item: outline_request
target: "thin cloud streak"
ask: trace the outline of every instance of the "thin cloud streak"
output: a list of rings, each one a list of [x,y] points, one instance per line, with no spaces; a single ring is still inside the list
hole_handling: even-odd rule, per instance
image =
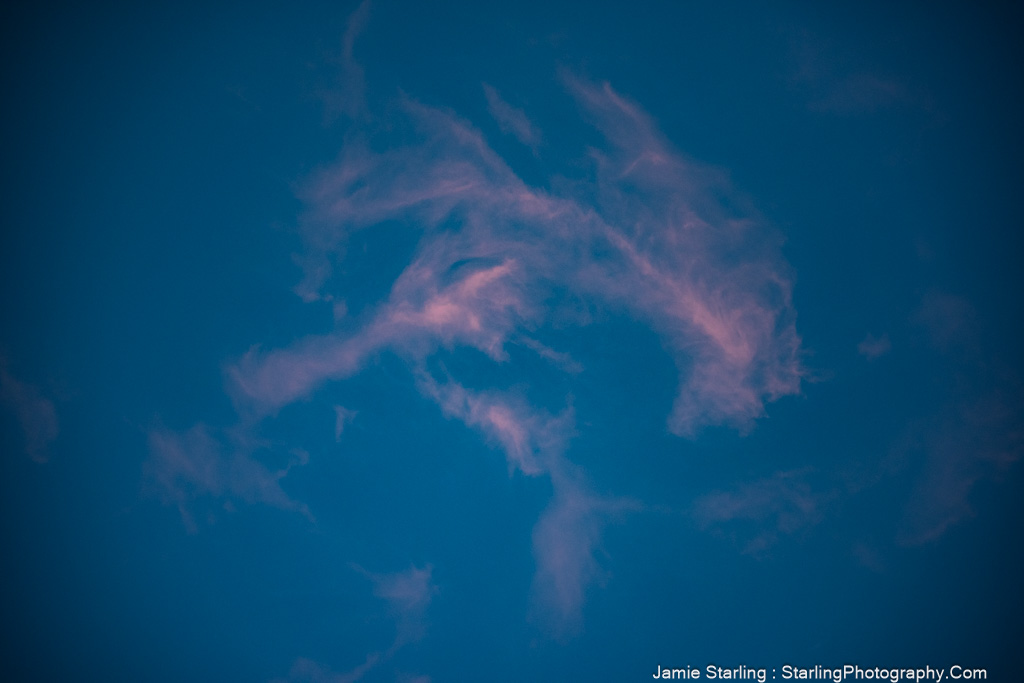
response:
[[[347,672],[341,673],[335,672],[329,667],[313,660],[306,658],[298,658],[293,664],[286,679],[279,679],[274,683],[355,683],[361,679],[378,664],[381,658],[380,653],[370,653],[362,664]]]
[[[474,392],[451,380],[442,384],[422,372],[418,380],[422,392],[436,401],[448,417],[454,417],[482,433],[505,452],[511,474],[516,469],[528,476],[548,476],[555,495],[533,530],[533,547],[536,569],[532,590],[533,597],[532,618],[558,636],[570,635],[578,629],[586,593],[590,586],[605,577],[595,556],[607,522],[623,512],[639,508],[633,501],[600,497],[591,491],[582,474],[564,455],[575,431],[574,414],[570,407],[555,417],[530,407],[522,398],[498,392]]]
[[[823,516],[822,508],[835,494],[818,491],[807,481],[807,471],[777,472],[771,477],[744,484],[732,491],[718,491],[699,497],[693,504],[693,516],[701,528],[745,537],[752,536],[744,545],[744,552],[757,555],[776,543],[780,534],[789,535],[819,522]]]
[[[357,411],[351,410],[339,405],[334,405],[335,419],[335,428],[334,432],[335,442],[340,442],[346,426],[356,417]]]
[[[353,563],[352,568],[372,582],[374,596],[386,602],[391,616],[395,620],[396,634],[392,645],[385,650],[369,653],[361,664],[346,672],[338,673],[325,664],[303,657],[296,659],[291,668],[287,679],[280,679],[275,683],[354,683],[376,668],[389,660],[404,646],[422,639],[426,632],[426,613],[438,588],[432,578],[433,567],[429,564],[422,568],[411,565],[407,570],[391,573],[373,573]],[[416,679],[430,681],[427,677]]]
[[[528,147],[536,153],[542,141],[541,134],[523,111],[508,104],[493,86],[485,83],[483,87],[488,106],[488,111],[498,124],[502,132],[512,135],[524,145]]]
[[[951,528],[974,515],[971,498],[976,486],[984,480],[999,477],[1024,455],[1024,411],[1019,401],[1001,392],[993,392],[974,401],[947,407],[934,417],[911,425],[903,439],[902,448],[911,454],[918,453],[924,456],[924,467],[908,499],[897,533],[897,542],[903,545],[921,545],[938,539]]]
[[[59,436],[59,426],[56,410],[52,401],[44,397],[37,387],[16,378],[9,373],[5,359],[0,357],[0,402],[14,413],[23,434],[26,454],[36,463],[46,463],[49,459],[49,446]]]
[[[501,447],[505,454],[511,472],[517,469],[527,476],[534,476],[547,472],[561,455],[573,430],[573,416],[570,409],[558,417],[546,416],[534,411],[521,399],[496,392],[473,392],[454,381],[440,383],[421,371],[418,382],[421,392],[436,402],[447,417],[453,417],[484,434],[489,441]]]
[[[601,545],[605,527],[625,513],[642,509],[640,503],[622,498],[607,498],[594,494],[584,481],[580,471],[563,459],[551,474],[554,495],[550,504],[542,514],[533,532],[533,548],[537,567],[532,586],[532,617],[556,636],[565,637],[577,633],[582,623],[582,610],[588,589],[595,584],[603,584],[608,576],[596,557]]]
[[[521,344],[569,374],[586,371],[586,362],[550,351],[538,338],[572,301],[628,317],[657,331],[679,372],[679,391],[666,421],[670,432],[692,437],[705,425],[725,424],[746,430],[764,411],[764,402],[799,392],[802,373],[789,276],[774,233],[760,224],[755,212],[726,208],[745,205],[721,174],[684,158],[664,139],[649,116],[606,84],[594,85],[566,75],[566,87],[607,140],[607,150],[591,150],[595,176],[562,195],[525,184],[487,144],[480,132],[451,112],[426,106],[404,95],[396,104],[420,139],[382,152],[371,149],[360,131],[352,132],[337,161],[316,173],[302,189],[305,279],[298,288],[306,300],[345,300],[346,292],[332,290],[334,263],[344,263],[349,237],[386,221],[397,221],[420,235],[416,252],[392,285],[387,299],[329,333],[298,340],[289,347],[266,351],[256,347],[226,369],[227,389],[243,417],[259,420],[311,395],[326,383],[353,377],[383,351],[408,361],[420,393],[503,451],[511,473],[551,477],[555,497],[534,530],[534,615],[555,632],[570,633],[579,620],[587,588],[602,576],[594,555],[611,512],[629,504],[594,496],[564,454],[574,429],[571,409],[554,418],[506,392],[469,390],[453,376],[440,381],[424,369],[438,351],[472,347],[496,363],[509,363],[508,344]]]
[[[350,16],[343,37],[337,75],[334,87],[322,93],[328,118],[333,118],[340,114],[355,120],[365,120],[369,114],[365,99],[365,75],[363,66],[355,58],[355,44],[361,34],[365,31],[369,18],[371,4],[369,0],[364,0]]]
[[[888,353],[892,347],[888,334],[882,334],[879,338],[869,333],[865,337],[857,346],[858,353],[870,361],[878,358]]]
[[[434,596],[439,590],[432,580],[433,566],[428,564],[421,569],[413,565],[407,570],[385,574],[376,574],[357,568],[362,573],[373,582],[373,595],[387,602],[390,611],[396,622],[396,639],[389,653],[406,644],[422,639],[426,631],[426,613]]]
[[[788,273],[773,237],[746,217],[726,217],[705,185],[720,182],[669,150],[643,112],[610,89],[574,82],[571,89],[617,149],[598,163],[599,207],[526,186],[487,146],[478,132],[451,114],[404,99],[403,108],[427,139],[420,146],[374,154],[357,143],[347,147],[338,163],[317,175],[305,197],[311,205],[304,228],[313,261],[342,258],[347,235],[386,220],[410,220],[425,232],[418,253],[392,287],[390,298],[360,330],[305,339],[290,348],[265,353],[255,350],[228,370],[229,390],[239,403],[265,415],[308,395],[326,381],[345,378],[359,371],[373,353],[388,348],[422,359],[440,347],[473,346],[498,361],[507,358],[503,347],[514,333],[544,325],[551,315],[551,292],[566,290],[604,307],[639,317],[663,335],[680,371],[680,391],[668,422],[673,433],[692,436],[704,424],[730,424],[743,428],[764,412],[764,402],[799,391],[801,370]],[[327,271],[319,266],[308,273],[306,287],[328,287]],[[442,229],[453,219],[463,226],[456,233]]]
[[[235,500],[253,505],[257,503],[300,512],[312,521],[312,516],[305,505],[291,499],[279,484],[294,464],[306,464],[309,456],[300,451],[293,454],[292,465],[274,472],[252,457],[252,452],[262,444],[241,433],[229,434],[226,443],[213,435],[207,425],[198,424],[182,434],[159,427],[149,432],[149,456],[143,466],[145,480],[163,502],[177,508],[188,531],[194,534],[198,529],[193,507],[203,498],[221,502],[223,507],[231,509]]]

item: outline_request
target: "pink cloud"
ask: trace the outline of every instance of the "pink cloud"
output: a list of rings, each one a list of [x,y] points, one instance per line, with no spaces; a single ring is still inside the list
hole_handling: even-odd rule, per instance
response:
[[[891,78],[885,78],[869,73],[856,73],[840,79],[823,83],[817,97],[809,103],[810,110],[842,114],[865,114],[913,102],[913,97],[903,84]]]
[[[353,119],[361,120],[367,118],[369,113],[366,106],[365,95],[365,76],[363,67],[355,58],[355,46],[356,42],[365,29],[369,19],[371,0],[364,0],[349,18],[343,37],[340,55],[335,60],[337,69],[332,87],[325,89],[320,93],[323,99],[326,118],[332,119],[341,114]]]
[[[974,515],[971,497],[978,482],[988,478],[999,477],[1024,455],[1024,432],[1020,400],[998,392],[993,392],[974,401],[948,407],[934,417],[910,426],[903,442],[904,455],[917,454],[924,457],[924,468],[909,496],[897,534],[897,541],[904,545],[918,545],[934,541],[958,524]]]
[[[564,372],[572,374],[577,374],[583,371],[584,367],[569,354],[565,352],[558,351],[530,337],[522,336],[515,341],[520,344],[528,348],[541,357],[549,361]]]
[[[523,111],[510,105],[503,99],[495,88],[485,83],[483,87],[488,105],[488,111],[497,122],[502,132],[513,135],[524,145],[536,151],[541,142],[541,134]]]
[[[412,566],[407,570],[389,574],[369,574],[374,584],[374,595],[385,600],[401,614],[420,614],[427,608],[436,589],[431,580],[432,572],[432,566],[428,565],[422,569]]]
[[[511,471],[514,467],[529,476],[549,476],[554,490],[554,498],[539,520],[533,532],[533,545],[536,569],[533,585],[533,617],[546,629],[559,636],[572,634],[579,627],[582,608],[588,588],[604,576],[595,557],[605,527],[610,519],[625,511],[639,508],[633,501],[600,497],[589,490],[580,471],[563,454],[575,429],[571,408],[555,417],[531,407],[520,398],[499,392],[473,392],[451,380],[443,384],[423,373],[418,380],[422,392],[436,401],[447,416],[456,418],[485,435],[504,450]]]
[[[230,505],[232,500],[253,504],[259,503],[287,510],[297,511],[312,519],[306,506],[291,499],[281,487],[280,480],[285,477],[292,465],[274,472],[252,457],[252,452],[259,444],[241,432],[229,435],[231,443],[226,445],[212,435],[206,425],[198,424],[182,434],[161,428],[149,432],[149,456],[143,466],[146,480],[164,502],[176,506],[187,529],[193,533],[198,530],[193,508],[197,500],[208,498]],[[298,451],[292,464],[306,464],[309,456]]]
[[[788,272],[778,253],[777,239],[751,216],[730,216],[715,197],[735,194],[718,173],[687,160],[671,149],[644,112],[608,87],[570,80],[568,85],[611,143],[611,151],[598,154],[598,205],[528,187],[493,153],[476,130],[450,113],[403,99],[402,108],[425,137],[421,144],[376,154],[357,142],[347,146],[337,163],[318,172],[303,195],[309,207],[304,230],[314,266],[307,287],[329,287],[323,260],[343,257],[347,235],[385,220],[413,219],[425,233],[418,252],[392,287],[391,295],[360,330],[303,340],[289,349],[249,355],[228,370],[234,396],[266,413],[307,396],[325,381],[351,376],[377,351],[389,347],[422,359],[438,347],[473,346],[499,361],[506,360],[504,346],[513,335],[541,326],[553,313],[550,292],[560,290],[636,316],[661,333],[680,370],[680,392],[668,422],[673,433],[690,435],[706,424],[729,423],[743,428],[763,413],[764,402],[799,391],[801,371]],[[457,220],[459,231],[442,230],[442,222]]]
[[[59,434],[59,426],[55,407],[52,401],[44,397],[38,388],[31,384],[20,381],[9,373],[5,359],[0,358],[0,401],[12,411],[17,419],[24,437],[25,451],[34,462],[45,463],[49,458],[48,448]]]
[[[289,672],[287,679],[282,679],[274,683],[354,683],[362,678],[379,663],[381,657],[380,653],[370,653],[364,662],[351,670],[343,673],[334,672],[330,667],[310,659],[302,657],[295,660]]]
[[[346,426],[355,418],[357,412],[336,404],[334,407],[335,417],[335,429],[334,433],[336,442],[340,442],[341,438]]]
[[[426,612],[438,588],[432,581],[433,567],[429,563],[422,569],[412,566],[407,570],[385,574],[378,574],[363,572],[373,583],[375,596],[386,601],[392,614],[396,620],[397,628],[396,642],[392,647],[392,651],[405,644],[423,638],[426,626]]]
[[[704,529],[711,529],[744,539],[744,552],[756,555],[773,545],[781,534],[789,535],[821,521],[823,505],[833,497],[833,493],[815,490],[807,480],[807,471],[778,472],[771,477],[744,484],[732,491],[720,491],[701,496],[694,502],[693,511],[697,523]]]
[[[965,298],[932,289],[923,297],[920,305],[912,315],[912,319],[926,330],[932,343],[940,350],[944,351],[969,349],[976,353],[979,333],[977,315],[972,304]]]
[[[356,565],[351,566],[372,582],[374,595],[387,603],[389,611],[396,624],[396,636],[391,646],[385,650],[369,653],[363,662],[346,672],[338,673],[329,666],[304,657],[296,658],[286,679],[281,679],[276,683],[354,683],[392,658],[403,647],[422,638],[426,628],[426,612],[438,588],[432,579],[433,567],[428,564],[421,569],[412,564],[407,570],[391,573],[372,573]],[[423,681],[429,683],[429,677],[423,676],[413,678],[403,674],[396,674],[399,680]]]
[[[608,577],[596,558],[605,528],[610,521],[627,511],[641,509],[634,501],[601,497],[590,491],[576,470],[563,460],[552,473],[554,497],[534,528],[532,541],[536,567],[532,588],[533,602],[532,617],[555,636],[563,637],[574,634],[582,624],[582,608],[589,588],[604,581]]]
[[[869,360],[873,360],[882,356],[891,351],[891,343],[887,334],[884,334],[877,338],[869,333],[857,346],[858,353]]]
[[[517,469],[530,477],[547,472],[560,455],[573,431],[573,416],[570,409],[558,417],[548,416],[529,407],[523,399],[498,392],[473,392],[454,381],[440,383],[421,371],[418,381],[421,392],[435,401],[447,417],[453,417],[478,430],[504,451],[510,470]]]
[[[909,106],[927,106],[928,96],[910,90],[895,74],[880,74],[856,66],[859,54],[836,54],[836,41],[822,39],[801,31],[791,36],[793,59],[792,70],[788,78],[790,85],[803,93],[811,111],[842,115],[865,115],[892,108],[905,108]]]
[[[349,237],[385,221],[398,221],[419,233],[418,247],[384,299],[354,320],[345,317],[335,332],[301,339],[286,348],[267,351],[255,348],[226,369],[228,390],[243,414],[261,417],[308,397],[326,383],[352,377],[382,352],[392,352],[409,362],[421,394],[437,403],[447,417],[461,420],[503,452],[511,472],[550,477],[556,494],[534,533],[536,608],[556,631],[572,631],[588,589],[601,576],[594,554],[610,514],[624,505],[591,494],[564,454],[574,428],[571,409],[556,418],[532,407],[521,396],[494,390],[469,390],[452,376],[440,381],[424,369],[441,349],[474,348],[496,363],[511,363],[508,344],[521,344],[550,360],[557,371],[585,372],[583,363],[549,348],[537,339],[556,320],[584,326],[589,318],[565,313],[566,301],[628,317],[655,330],[679,372],[679,390],[665,422],[673,433],[690,436],[706,425],[726,424],[745,429],[764,412],[765,402],[799,392],[802,373],[788,270],[780,255],[778,238],[720,172],[685,158],[670,146],[646,112],[610,87],[565,77],[566,86],[608,142],[605,149],[591,151],[595,176],[559,193],[525,184],[488,145],[478,130],[452,113],[402,97],[397,106],[419,137],[401,147],[377,152],[355,131],[336,161],[315,173],[302,189],[306,276],[298,290],[306,300],[345,300],[345,292],[333,290],[333,264],[344,263]]]

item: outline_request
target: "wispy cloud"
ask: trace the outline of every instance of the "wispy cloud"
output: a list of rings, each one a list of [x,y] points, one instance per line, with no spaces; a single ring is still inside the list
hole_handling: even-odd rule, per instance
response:
[[[569,80],[570,88],[612,145],[610,152],[596,153],[598,205],[526,186],[489,148],[477,131],[454,115],[404,99],[402,108],[425,137],[423,144],[377,153],[355,142],[344,150],[338,163],[320,172],[308,186],[305,231],[314,262],[343,256],[347,235],[389,219],[414,220],[425,232],[418,252],[394,284],[389,298],[360,329],[301,340],[288,349],[266,352],[255,350],[229,369],[230,389],[236,400],[263,415],[306,396],[326,381],[354,375],[377,350],[390,348],[421,359],[440,347],[472,346],[501,361],[506,357],[504,347],[514,333],[542,327],[559,303],[553,292],[566,291],[604,307],[634,315],[661,333],[680,371],[680,391],[668,422],[673,433],[694,434],[702,425],[726,423],[743,427],[763,413],[764,401],[799,391],[801,371],[788,271],[779,255],[776,235],[756,222],[756,215],[733,215],[717,198],[733,194],[733,205],[744,205],[718,173],[686,160],[669,148],[645,113],[608,87]],[[328,271],[319,267],[307,273],[309,287],[330,288]],[[459,231],[443,230],[454,220]]]
[[[880,573],[886,571],[886,562],[878,550],[873,546],[864,542],[858,542],[852,546],[851,553],[860,565],[873,572]]]
[[[518,469],[527,475],[537,475],[548,471],[555,460],[560,457],[573,430],[573,414],[568,410],[557,418],[545,415],[529,407],[523,399],[498,392],[473,392],[452,380],[442,383],[421,371],[418,382],[422,392],[437,402],[446,416],[457,418],[470,427],[477,429],[504,451],[510,470]]]
[[[274,472],[252,457],[257,448],[267,446],[240,431],[228,432],[216,437],[204,424],[197,424],[183,434],[159,427],[149,432],[149,456],[144,465],[145,481],[165,503],[176,506],[187,529],[192,533],[198,529],[193,507],[204,499],[230,507],[236,501],[252,504],[258,503],[299,512],[313,519],[306,505],[291,499],[281,487],[280,481],[294,465],[307,463],[308,455],[301,451],[293,451],[290,465]]]
[[[335,417],[335,427],[334,434],[336,442],[340,442],[343,433],[346,427],[355,417],[357,412],[336,404],[334,407]]]
[[[912,320],[922,326],[927,333],[932,344],[941,351],[968,350],[973,354],[978,354],[978,319],[974,307],[966,298],[937,290],[931,290],[925,294],[919,306],[912,316]]]
[[[356,683],[372,670],[388,661],[404,646],[422,639],[426,630],[426,613],[438,588],[432,579],[433,567],[428,564],[421,569],[412,564],[407,570],[391,573],[373,573],[357,565],[352,565],[353,569],[369,579],[373,585],[373,595],[385,602],[396,627],[395,639],[389,648],[367,654],[363,662],[350,670],[338,673],[329,666],[304,657],[298,658],[293,664],[287,678],[276,683]],[[397,673],[390,680],[430,682],[430,677]]]
[[[307,300],[346,298],[333,281],[334,265],[345,261],[348,242],[353,235],[387,221],[401,221],[421,233],[418,246],[383,301],[340,323],[334,332],[302,338],[284,349],[253,349],[226,369],[228,389],[242,415],[258,419],[311,395],[326,383],[353,377],[382,352],[391,352],[408,361],[420,393],[439,404],[444,414],[478,431],[505,455],[511,472],[551,477],[555,497],[534,531],[535,576],[535,611],[557,631],[570,631],[578,619],[586,591],[600,576],[594,554],[611,513],[631,506],[592,494],[564,454],[574,429],[572,411],[553,417],[505,390],[468,390],[455,376],[439,379],[425,370],[439,351],[471,347],[496,363],[510,363],[509,345],[518,343],[570,374],[585,372],[586,360],[552,350],[541,341],[555,318],[586,325],[586,319],[561,314],[578,303],[633,319],[658,333],[679,374],[679,389],[666,424],[677,435],[693,436],[705,425],[726,424],[745,429],[764,412],[765,402],[799,391],[802,373],[789,270],[779,254],[779,239],[720,172],[687,159],[672,148],[647,113],[606,84],[592,84],[566,74],[563,83],[607,141],[606,148],[589,150],[594,175],[561,193],[528,185],[490,148],[479,131],[457,115],[401,96],[394,106],[418,135],[387,148],[353,132],[336,162],[313,174],[300,193],[307,207],[302,222],[307,268],[301,290]]]
[[[874,360],[888,353],[891,349],[891,343],[888,334],[883,334],[877,337],[869,333],[865,337],[857,346],[858,353],[869,360]]]
[[[30,458],[39,463],[46,463],[49,458],[49,446],[59,435],[59,427],[56,410],[52,401],[44,396],[37,387],[14,377],[8,370],[6,359],[0,356],[0,402],[13,412],[20,426],[24,438],[25,450]]]
[[[934,394],[942,400],[932,413],[910,423],[891,450],[891,468],[900,473],[909,470],[914,478],[897,531],[897,542],[904,545],[917,545],[935,541],[975,513],[972,503],[979,483],[998,481],[1008,469],[1024,455],[1024,396],[1014,360],[1005,361],[1002,350],[989,344],[992,338],[973,304],[965,297],[934,289],[927,292],[910,318],[925,334],[922,352],[934,351],[930,370]]]
[[[789,535],[821,521],[824,505],[834,494],[816,490],[808,480],[808,471],[777,472],[771,477],[744,484],[732,491],[719,491],[702,496],[694,502],[693,510],[695,519],[702,528],[713,529],[733,537],[744,544],[744,552],[756,555],[774,545],[780,534]]]
[[[924,458],[923,467],[909,496],[898,530],[897,541],[905,545],[917,545],[936,540],[952,527],[974,514],[971,497],[975,487],[981,480],[999,476],[1024,455],[1024,411],[1019,399],[1001,392],[991,392],[976,400],[951,404],[934,416],[913,424],[908,428],[900,447],[906,456],[919,456]]]
[[[881,77],[870,73],[857,73],[821,84],[820,89],[809,104],[810,110],[841,114],[866,114],[896,106],[908,104],[912,101],[912,97],[905,86],[894,79]]]
[[[488,106],[488,111],[498,124],[502,132],[513,135],[524,145],[536,152],[543,139],[539,131],[523,111],[508,104],[493,86],[485,83],[483,87]]]
[[[788,79],[791,85],[803,93],[807,100],[807,106],[811,111],[842,115],[865,115],[892,108],[923,103],[923,99],[895,75],[878,73],[866,65],[857,65],[857,54],[837,54],[833,43],[800,31],[791,36],[792,67]]]
[[[325,106],[325,113],[329,120],[341,114],[353,119],[361,120],[368,116],[365,95],[366,85],[363,65],[355,57],[355,44],[360,35],[365,31],[369,18],[371,6],[370,0],[363,0],[349,18],[342,40],[341,51],[335,60],[337,69],[333,86],[321,92]]]
[[[274,683],[354,683],[362,678],[377,665],[381,657],[380,653],[371,653],[363,663],[349,671],[340,673],[333,670],[328,666],[307,658],[298,658],[293,664],[286,679],[279,679]]]
[[[429,564],[422,568],[414,566],[400,572],[377,574],[356,568],[373,582],[373,595],[387,602],[390,612],[396,623],[396,638],[392,650],[422,638],[426,630],[426,613],[434,596],[439,590],[432,580],[433,566]]]
[[[559,637],[575,634],[582,622],[582,610],[588,589],[595,583],[602,583],[607,576],[596,556],[601,543],[605,527],[624,513],[641,509],[638,503],[627,499],[601,497],[592,492],[575,468],[563,460],[552,474],[554,497],[533,530],[533,547],[537,568],[532,587],[533,601],[532,617],[549,631]]]
[[[421,374],[420,385],[423,392],[436,400],[445,413],[480,431],[504,451],[511,471],[516,469],[529,476],[548,476],[555,495],[533,530],[533,546],[536,568],[533,590],[533,619],[556,636],[573,634],[580,625],[582,608],[588,588],[604,576],[595,555],[608,522],[625,512],[641,508],[636,502],[624,499],[603,497],[592,492],[579,468],[573,465],[564,454],[575,431],[574,414],[570,407],[556,417],[530,406],[520,397],[498,392],[473,392],[451,380],[443,384]]]

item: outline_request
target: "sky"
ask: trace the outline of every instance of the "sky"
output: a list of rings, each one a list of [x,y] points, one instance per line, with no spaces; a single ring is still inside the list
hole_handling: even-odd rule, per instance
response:
[[[1015,680],[1024,609],[1024,376],[1020,189],[1024,184],[1021,12],[998,3],[361,2],[44,5],[5,10],[2,45],[3,228],[0,243],[1,666],[6,680],[286,682],[648,680],[661,668],[805,667],[984,667],[990,680]]]

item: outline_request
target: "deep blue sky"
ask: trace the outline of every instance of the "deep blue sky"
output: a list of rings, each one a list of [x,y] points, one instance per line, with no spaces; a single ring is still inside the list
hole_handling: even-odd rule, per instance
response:
[[[2,34],[3,232],[0,244],[1,666],[8,680],[398,681],[647,680],[659,666],[986,666],[990,680],[1014,680],[1022,634],[1024,390],[1020,188],[1024,185],[1021,14],[997,4],[763,3],[367,3],[59,7],[5,11]]]

